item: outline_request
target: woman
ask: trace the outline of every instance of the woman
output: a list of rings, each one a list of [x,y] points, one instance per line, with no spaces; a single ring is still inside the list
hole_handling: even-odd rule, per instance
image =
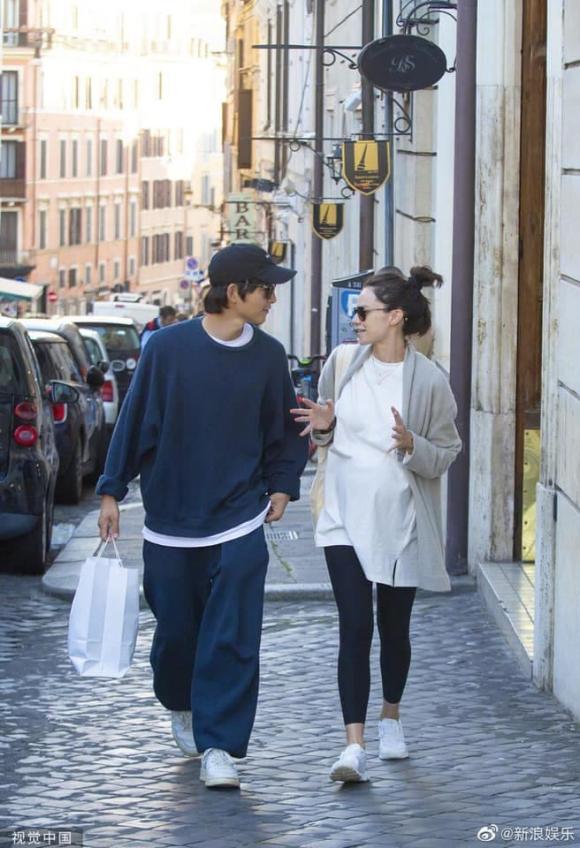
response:
[[[360,294],[352,321],[359,343],[338,386],[334,386],[337,351],[332,352],[320,377],[318,403],[305,400],[307,408],[292,410],[297,421],[307,424],[302,434],[311,433],[316,444],[329,445],[324,486],[324,503],[316,526],[315,543],[323,548],[338,609],[340,637],[338,679],[347,746],[331,769],[330,779],[343,782],[368,780],[364,732],[370,685],[370,653],[373,630],[372,586],[377,583],[377,608],[383,700],[379,723],[379,758],[399,760],[408,756],[399,710],[411,659],[409,623],[417,586],[432,591],[449,591],[450,583],[445,569],[440,507],[440,480],[462,448],[454,422],[458,409],[443,371],[409,344],[406,337],[426,334],[431,326],[429,303],[421,288],[442,284],[442,278],[426,267],[414,267],[408,280],[394,269],[385,269],[370,278]]]

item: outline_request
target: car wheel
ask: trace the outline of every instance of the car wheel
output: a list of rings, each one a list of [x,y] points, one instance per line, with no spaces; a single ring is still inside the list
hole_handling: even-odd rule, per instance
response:
[[[57,493],[59,501],[70,504],[78,504],[82,497],[82,478],[81,445],[77,443],[67,471],[59,481],[57,485]]]
[[[24,536],[12,541],[10,547],[9,560],[8,564],[11,570],[21,574],[35,575],[44,573],[46,569],[48,560],[48,549],[47,545],[49,520],[48,509],[48,504],[45,504],[44,510],[33,531]]]

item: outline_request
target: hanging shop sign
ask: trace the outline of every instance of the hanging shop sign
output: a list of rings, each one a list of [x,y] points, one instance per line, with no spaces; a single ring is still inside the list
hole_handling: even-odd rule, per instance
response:
[[[344,143],[342,151],[342,175],[350,187],[365,195],[370,195],[377,191],[390,177],[390,146],[388,142],[382,141],[359,141]]]
[[[225,204],[227,220],[227,242],[254,242],[256,239],[257,221],[256,206],[251,194],[246,193],[228,195]]]
[[[344,221],[344,204],[340,203],[314,203],[312,206],[312,226],[314,231],[317,236],[323,239],[331,239],[337,236],[342,230]]]
[[[279,241],[270,241],[268,247],[268,252],[274,263],[279,264],[285,262],[287,251],[287,242]]]
[[[408,92],[427,88],[436,84],[447,70],[447,62],[445,54],[436,44],[422,37],[411,35],[395,35],[369,42],[362,50],[358,58],[358,67],[361,75],[379,89],[391,92]]]

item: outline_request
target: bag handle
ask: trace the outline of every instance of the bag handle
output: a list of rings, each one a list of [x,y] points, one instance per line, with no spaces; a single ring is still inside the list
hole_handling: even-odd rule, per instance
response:
[[[101,543],[98,548],[95,555],[97,560],[102,557],[103,553],[109,542],[112,542],[115,551],[116,557],[120,562],[121,560],[120,554],[116,544],[115,538],[113,536],[109,535],[106,540],[101,541]]]

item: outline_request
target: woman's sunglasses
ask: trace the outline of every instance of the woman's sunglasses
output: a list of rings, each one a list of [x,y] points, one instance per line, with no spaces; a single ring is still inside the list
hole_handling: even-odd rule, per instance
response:
[[[382,311],[386,312],[390,310],[386,307],[378,308],[369,308],[362,306],[358,306],[353,309],[351,316],[351,320],[354,320],[356,316],[362,322],[366,321],[368,313],[376,311]]]

